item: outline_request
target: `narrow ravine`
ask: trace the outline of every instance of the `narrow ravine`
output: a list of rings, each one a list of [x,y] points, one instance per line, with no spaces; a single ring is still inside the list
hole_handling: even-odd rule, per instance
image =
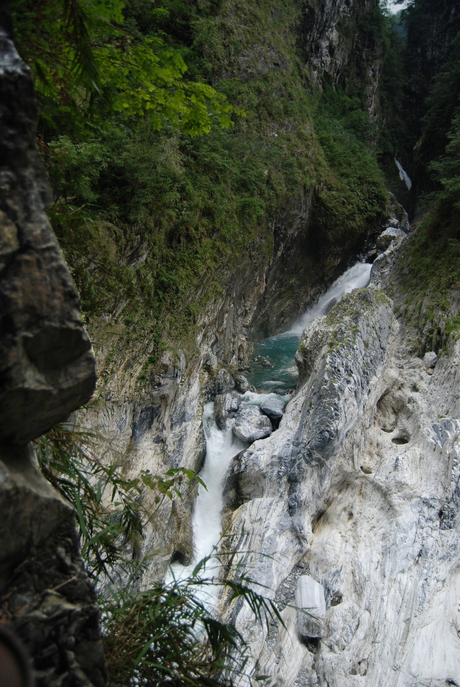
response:
[[[237,395],[240,405],[258,405],[270,398],[288,401],[297,381],[297,371],[294,358],[302,332],[313,319],[326,314],[335,302],[340,301],[343,296],[355,289],[367,286],[370,278],[371,264],[357,263],[343,274],[319,299],[317,303],[302,315],[288,332],[273,336],[260,342],[256,348],[249,380],[256,390]],[[215,419],[214,402],[205,404],[203,411],[203,424],[206,440],[206,454],[204,466],[200,475],[207,488],[200,486],[195,504],[192,523],[193,529],[193,561],[186,567],[177,562],[172,565],[166,579],[170,581],[173,577],[179,580],[191,575],[198,562],[217,551],[222,532],[223,486],[228,469],[233,458],[248,446],[234,435],[233,430],[234,419],[228,418],[225,429],[219,429]],[[219,575],[219,564],[212,558],[201,573],[207,577]],[[218,594],[217,586],[214,591],[207,589],[203,597],[211,607],[215,606]]]

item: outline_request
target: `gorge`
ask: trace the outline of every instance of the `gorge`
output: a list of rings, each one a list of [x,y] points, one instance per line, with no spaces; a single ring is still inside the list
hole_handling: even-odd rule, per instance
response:
[[[459,12],[453,1],[413,0],[403,17],[393,21],[375,0],[185,1],[106,3],[20,0],[12,8],[16,48],[7,3],[0,6],[0,121],[0,501],[4,515],[0,531],[0,620],[14,631],[31,655],[37,687],[126,687],[133,684],[186,685],[171,659],[155,658],[163,677],[151,678],[141,659],[124,675],[118,668],[126,637],[115,633],[127,625],[134,636],[143,624],[128,626],[135,603],[164,582],[185,581],[203,557],[212,556],[198,576],[213,578],[201,601],[212,618],[240,633],[243,652],[234,651],[232,668],[190,674],[191,685],[251,686],[264,676],[272,687],[433,687],[460,684],[459,545],[460,316],[459,151]],[[267,622],[260,622],[247,596],[230,593],[239,579],[271,603]],[[116,595],[125,590],[132,605],[113,632],[110,623],[123,608]],[[152,631],[133,656],[156,656]]]

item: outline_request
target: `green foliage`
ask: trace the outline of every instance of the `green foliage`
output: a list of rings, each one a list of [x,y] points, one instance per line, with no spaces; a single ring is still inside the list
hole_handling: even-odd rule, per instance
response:
[[[422,136],[417,145],[416,153],[419,164],[425,165],[447,152],[450,160],[459,152],[455,150],[455,144],[451,142],[455,137],[455,130],[459,123],[455,124],[454,117],[458,112],[460,104],[460,32],[451,45],[450,55],[435,78],[426,101],[427,110],[422,120]],[[435,171],[441,174],[445,173],[441,169],[434,166]],[[450,138],[450,150],[445,150]],[[447,159],[445,164],[449,164]]]
[[[228,604],[237,599],[245,599],[258,622],[267,622],[273,616],[283,623],[275,604],[254,591],[255,582],[243,573],[236,579],[218,580],[205,574],[211,556],[200,561],[189,578],[169,583],[157,582],[149,590],[139,591],[136,581],[144,565],[126,559],[126,546],[136,549],[142,537],[146,522],[153,517],[156,511],[145,512],[141,499],[144,488],[154,493],[157,510],[166,499],[182,498],[182,492],[204,484],[194,471],[185,468],[169,469],[162,477],[143,470],[138,478],[128,480],[123,476],[121,466],[105,466],[96,458],[97,442],[94,435],[67,425],[59,425],[35,441],[36,454],[43,474],[75,508],[81,543],[81,552],[86,568],[97,584],[102,577],[110,579],[114,566],[128,573],[128,581],[121,586],[112,586],[100,603],[103,621],[103,639],[111,684],[136,685],[181,685],[221,687],[223,674],[234,670],[240,674],[244,673],[248,646],[235,628],[214,618],[205,605],[210,590],[223,585],[228,593]]]
[[[378,167],[376,162],[369,154],[365,145],[359,141],[350,131],[345,129],[339,122],[320,115],[315,120],[318,137],[331,171],[326,177],[324,186],[318,190],[317,201],[320,205],[321,219],[325,225],[331,241],[341,240],[343,243],[347,240],[358,241],[364,235],[369,224],[376,226],[383,218],[386,200],[386,191],[383,176]]]
[[[104,645],[109,666],[111,683],[120,684],[158,685],[162,684],[219,687],[223,686],[222,675],[234,670],[240,675],[244,673],[246,659],[249,649],[239,632],[231,625],[226,625],[212,617],[206,607],[205,599],[214,588],[222,583],[212,578],[200,575],[210,559],[204,559],[189,579],[180,581],[174,580],[168,584],[157,584],[147,591],[134,591],[131,586],[113,591],[104,603],[103,610],[106,616]],[[259,623],[274,616],[282,621],[276,606],[251,588],[255,583],[249,578],[243,577],[236,581],[223,582],[230,594],[229,602],[238,599],[245,599]]]
[[[453,117],[451,128],[447,135],[449,142],[446,147],[444,156],[432,162],[430,168],[435,174],[442,186],[442,191],[438,194],[437,199],[438,214],[440,214],[442,219],[446,220],[446,215],[449,215],[449,235],[460,238],[460,105],[457,109],[457,114]]]
[[[36,453],[41,470],[45,476],[75,508],[80,535],[81,551],[88,572],[96,581],[103,574],[110,577],[110,571],[116,563],[123,568],[126,563],[124,549],[128,543],[135,547],[140,541],[146,521],[154,516],[154,512],[145,512],[141,504],[143,486],[156,493],[157,510],[165,498],[172,499],[174,493],[181,498],[180,488],[194,488],[203,481],[192,471],[184,468],[171,469],[161,476],[153,475],[148,471],[142,471],[139,478],[128,480],[123,477],[121,465],[105,466],[97,457],[98,441],[94,434],[68,425],[58,425],[35,441]]]
[[[47,128],[82,136],[95,127],[102,128],[108,113],[119,112],[128,117],[146,118],[153,129],[160,130],[166,121],[191,135],[201,135],[210,131],[214,120],[224,127],[231,125],[230,116],[233,110],[224,97],[206,83],[188,81],[183,78],[187,68],[180,51],[166,44],[160,35],[154,34],[143,35],[138,31],[134,37],[125,23],[124,3],[119,0],[102,0],[95,2],[88,0],[18,0],[13,11],[19,52],[31,67],[34,74],[41,115]],[[150,11],[154,17],[162,16],[161,9]]]

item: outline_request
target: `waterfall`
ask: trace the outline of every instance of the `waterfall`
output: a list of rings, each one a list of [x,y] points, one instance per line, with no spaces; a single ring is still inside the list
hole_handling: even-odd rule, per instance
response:
[[[410,178],[406,172],[403,168],[400,162],[395,158],[394,159],[395,163],[399,171],[399,176],[401,180],[405,182],[407,189],[410,190],[412,186],[412,182]]]
[[[349,269],[335,281],[327,291],[319,298],[318,302],[302,315],[294,324],[290,332],[301,335],[303,331],[313,319],[327,314],[333,305],[341,300],[344,295],[356,289],[365,287],[369,284],[372,265],[367,263],[357,263]]]
[[[203,425],[206,441],[206,454],[204,466],[199,476],[207,487],[199,486],[192,521],[194,551],[192,562],[186,566],[176,563],[172,564],[165,581],[170,582],[173,576],[177,580],[181,580],[192,575],[194,569],[199,562],[205,558],[212,555],[219,542],[221,535],[221,520],[223,505],[223,483],[232,458],[248,446],[233,434],[230,420],[225,430],[219,430],[214,418],[214,402],[208,402],[203,409]],[[217,602],[218,587],[210,587],[204,589],[199,595],[211,608]],[[218,576],[220,568],[218,562],[211,559],[201,573],[206,577]]]
[[[173,575],[177,580],[191,575],[198,562],[204,558],[211,555],[218,545],[221,535],[221,521],[223,505],[223,484],[232,459],[247,446],[232,433],[232,420],[228,420],[226,430],[219,430],[214,418],[214,402],[205,404],[203,411],[203,424],[206,440],[206,452],[205,463],[200,475],[207,488],[199,487],[192,520],[194,545],[193,561],[188,567],[174,562],[165,581],[170,581]],[[260,342],[256,350],[276,364],[265,371],[268,378],[264,380],[262,386],[268,389],[268,393],[247,392],[240,396],[240,403],[248,405],[258,405],[267,398],[281,398],[275,391],[294,388],[296,381],[296,372],[294,357],[303,330],[314,318],[327,314],[332,305],[354,289],[367,286],[370,279],[371,264],[358,263],[344,273],[320,298],[317,303],[301,316],[294,324],[291,330]],[[217,604],[218,586],[204,589],[203,599],[211,609]],[[204,576],[217,577],[219,573],[219,564],[211,559],[204,572]],[[249,379],[255,386],[259,386],[255,374]],[[287,401],[289,396],[283,396]]]
[[[297,370],[294,360],[294,356],[299,344],[301,334],[308,324],[315,318],[327,314],[334,303],[340,301],[343,296],[355,289],[367,286],[369,282],[372,265],[365,263],[357,263],[340,276],[319,299],[317,303],[311,307],[295,321],[292,327],[289,331],[271,337],[260,342],[255,349],[255,355],[265,357],[274,364],[274,368],[263,368],[258,365],[252,365],[250,380],[257,388],[269,391],[282,390],[286,391],[296,386],[297,380]]]

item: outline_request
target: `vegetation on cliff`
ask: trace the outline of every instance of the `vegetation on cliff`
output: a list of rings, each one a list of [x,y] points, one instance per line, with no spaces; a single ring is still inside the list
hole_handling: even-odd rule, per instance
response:
[[[243,0],[197,2],[164,0],[153,8],[143,0],[124,3],[113,0],[102,9],[98,3],[42,0],[39,4],[23,0],[14,8],[19,46],[35,73],[41,109],[39,141],[56,196],[50,217],[80,292],[86,315],[117,311],[122,321],[128,319],[123,304],[129,303],[129,320],[139,326],[143,316],[174,336],[174,320],[192,327],[197,310],[220,289],[214,278],[216,265],[233,265],[252,242],[257,241],[258,251],[271,251],[273,238],[267,224],[288,199],[303,189],[314,192],[315,213],[324,245],[346,241],[357,246],[384,216],[386,199],[383,177],[368,150],[370,141],[363,98],[347,119],[359,124],[351,127],[327,106],[312,82],[299,45],[297,28],[305,3],[284,0],[275,11],[267,0],[254,5]],[[196,301],[197,285],[207,283]],[[61,14],[48,17],[56,4]],[[373,27],[374,14],[363,27]],[[61,46],[64,57],[55,60]],[[347,91],[342,100],[353,99]]]

